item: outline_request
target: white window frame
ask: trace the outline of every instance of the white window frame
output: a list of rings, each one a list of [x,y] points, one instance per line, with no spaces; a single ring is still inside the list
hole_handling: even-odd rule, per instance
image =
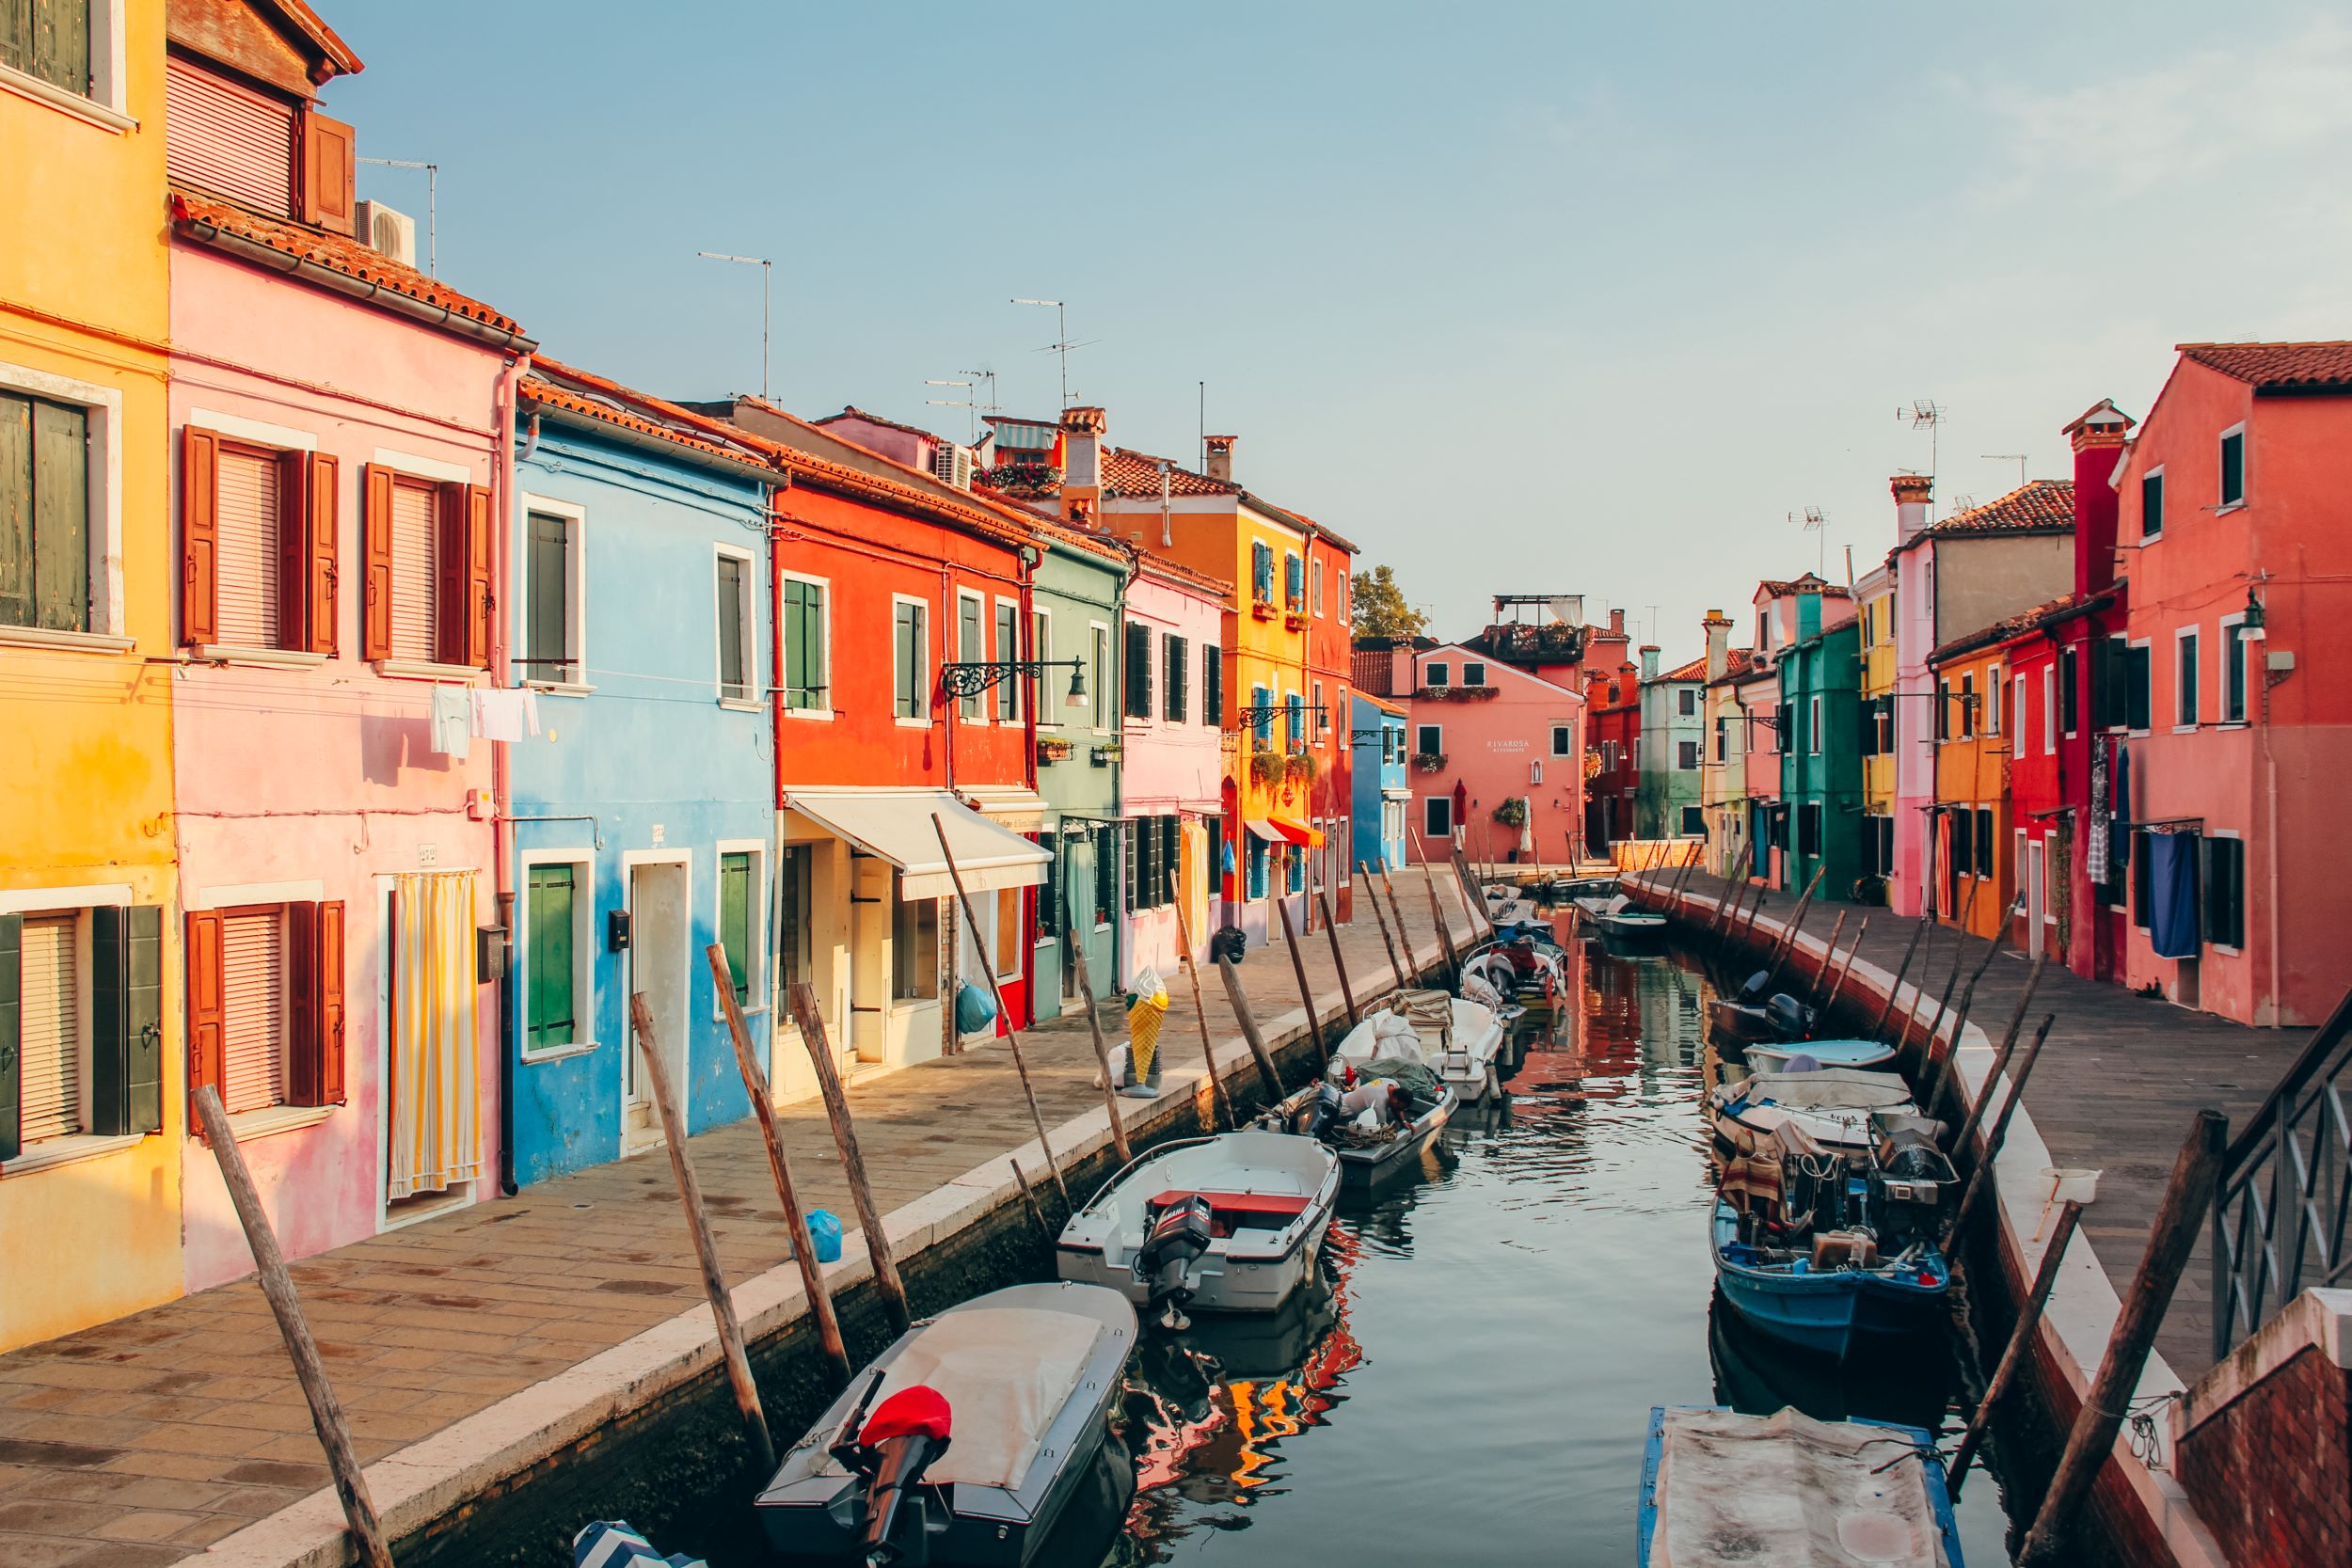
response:
[[[2003,735],[2003,715],[2004,669],[1998,663],[1985,666],[1985,717],[1979,733],[1983,736],[1997,737]]]
[[[1575,725],[1573,721],[1552,720],[1549,724],[1551,747],[1549,755],[1553,757],[1569,757],[1575,755],[1574,743]],[[1564,732],[1567,738],[1565,747],[1561,741]]]
[[[836,717],[832,700],[834,673],[835,668],[834,642],[834,584],[828,577],[785,569],[779,574],[783,579],[822,589],[823,602],[820,617],[820,635],[827,683],[822,705],[811,708],[792,707],[781,692],[777,693],[779,712],[787,720],[831,722]],[[773,612],[776,624],[771,635],[782,637],[782,605],[780,596]],[[792,673],[787,666],[784,685],[788,689],[793,686]]]
[[[2172,662],[2175,690],[2173,733],[2192,733],[2201,728],[2204,707],[2202,702],[2202,648],[2199,626],[2194,623],[2173,629],[2174,656]],[[2181,675],[2184,642],[2195,645],[2189,653],[2190,666],[2187,682],[2184,684]],[[2198,718],[2193,720],[2183,717],[2184,698],[2195,704]]]
[[[993,632],[993,616],[986,594],[959,587],[955,592],[955,640],[952,658],[943,658],[942,663],[968,661],[962,644],[962,621],[965,604],[977,606],[978,646],[975,662],[990,661],[989,646]],[[955,719],[968,724],[990,722],[990,699],[987,691],[971,696],[953,699],[948,705]]]
[[[1444,736],[1444,724],[1437,722],[1416,721],[1412,737],[1416,750],[1412,754],[1445,755],[1443,741]],[[1422,730],[1435,730],[1439,743],[1433,751],[1423,752],[1418,750]]]
[[[1019,728],[1024,726],[1023,705],[1040,702],[1045,683],[1041,676],[1032,689],[1027,677],[1015,673],[993,689],[990,697],[998,725]],[[993,657],[999,661],[1014,662],[1021,660],[1022,610],[1018,599],[997,595],[991,600],[989,635],[999,643]],[[1011,610],[1014,640],[1010,647],[1002,646],[995,621],[998,611]]]
[[[1324,736],[1330,727],[1329,709],[1326,705],[1325,683],[1319,679],[1311,682],[1311,705],[1316,710],[1307,729],[1307,736],[1314,748],[1320,749],[1324,744]]]
[[[574,1041],[565,1046],[533,1051],[518,1043],[517,1061],[524,1065],[538,1065],[585,1054],[597,1049],[594,1036],[598,1004],[595,988],[597,936],[594,915],[596,902],[595,851],[583,847],[525,850],[518,855],[520,892],[516,911],[515,947],[523,959],[515,966],[516,1019],[528,1021],[530,978],[529,872],[534,866],[566,864],[574,868],[573,954],[576,1031]],[[527,1037],[527,1030],[518,1026],[517,1042]]]
[[[752,551],[715,541],[712,546],[713,626],[713,681],[720,706],[731,709],[757,711],[763,705],[759,698],[765,684],[759,675],[757,655],[758,645],[756,562]],[[721,578],[718,562],[723,559],[732,559],[743,564],[741,619],[743,686],[750,695],[739,698],[728,696],[723,675],[723,667],[720,606]]]
[[[1031,613],[1032,658],[1049,663],[1053,660],[1053,612],[1050,608],[1033,607]],[[1048,695],[1048,677],[1041,674],[1032,694],[1035,722],[1040,729],[1059,728],[1061,721],[1058,717],[1048,717],[1066,710]]]
[[[762,1016],[767,1013],[769,949],[767,925],[771,896],[767,881],[767,842],[762,839],[735,838],[715,840],[711,873],[712,911],[711,942],[720,942],[723,924],[722,858],[728,853],[749,853],[751,860],[752,881],[746,975],[747,1003],[742,1010],[747,1018]],[[725,1019],[724,999],[715,975],[711,976],[712,1019],[723,1024]]]
[[[2152,477],[2159,482],[2160,491],[2169,491],[2169,484],[2166,481],[2166,465],[2158,464],[2146,469],[2138,476],[2143,486],[2138,492],[2141,502],[2141,532],[2134,546],[2143,548],[2152,544],[2161,544],[2169,531],[2169,518],[2160,515],[2158,531],[2152,540],[2147,532],[2144,500],[2145,496],[2144,482]],[[2166,513],[2171,509],[2167,501],[2163,506]],[[2218,453],[2218,441],[2217,440],[2217,458]]]
[[[2217,433],[2214,451],[2217,462],[2215,513],[2218,515],[2238,511],[2248,505],[2251,488],[2251,445],[2246,421],[2242,420]],[[2233,435],[2240,440],[2240,497],[2234,500],[2225,500],[2220,495],[2221,471],[2220,457],[2221,447]]]
[[[930,729],[932,723],[929,703],[930,665],[932,652],[930,638],[930,602],[919,596],[895,593],[891,596],[891,613],[885,628],[891,654],[892,687],[890,697],[895,727],[910,729]],[[898,651],[896,637],[897,610],[901,604],[914,606],[920,613],[921,653],[926,664],[915,674],[914,689],[925,711],[918,717],[898,716],[896,712],[897,690],[899,684]]]
[[[1123,689],[1118,685],[1124,672],[1118,669],[1119,651],[1108,623],[1099,620],[1089,620],[1089,673],[1093,681],[1088,728],[1096,736],[1116,733],[1123,723]]]
[[[124,397],[120,389],[0,361],[0,388],[83,408],[87,421],[87,512],[86,526],[89,553],[89,628],[81,632],[13,627],[0,628],[0,644],[103,653],[133,652],[136,641],[126,634],[121,463]]]
[[[529,516],[534,512],[565,518],[569,525],[569,586],[565,641],[573,657],[569,679],[555,679],[535,673],[543,667],[528,664],[516,684],[549,694],[582,696],[596,689],[585,678],[588,671],[585,556],[587,510],[580,504],[524,490],[518,497],[524,533],[516,566],[515,608],[510,625],[513,648],[527,648],[529,603]]]
[[[2057,679],[2058,662],[2054,653],[2049,661],[2042,667],[2042,728],[2043,755],[2054,756],[2057,751],[2058,699]]]
[[[1422,821],[1421,825],[1424,844],[1441,837],[1450,843],[1454,825],[1453,821],[1453,798],[1449,792],[1422,797]],[[1441,832],[1433,826],[1431,813],[1433,807],[1441,807],[1446,815],[1447,827]]]
[[[2217,697],[2215,727],[2237,728],[2246,726],[2255,701],[2257,668],[2251,657],[2252,644],[2242,639],[2233,639],[2233,630],[2243,626],[2246,616],[2242,610],[2221,617],[2217,623]],[[2238,659],[2245,667],[2244,689],[2247,710],[2233,716],[2229,713],[2229,664],[2233,645]],[[2230,836],[2217,833],[2210,836]]]
[[[1316,618],[1325,618],[1325,610],[1326,563],[1323,560],[1311,558],[1308,566],[1312,614]]]
[[[1464,660],[1462,668],[1463,678],[1462,684],[1465,689],[1483,689],[1486,687],[1487,665],[1486,661],[1476,660]]]
[[[92,0],[89,8],[90,90],[87,95],[56,86],[17,69],[0,65],[0,88],[37,102],[119,135],[137,130],[141,122],[129,115],[127,103],[127,30],[123,17],[124,0]]]
[[[1821,733],[1822,729],[1823,699],[1817,694],[1809,697],[1807,742],[1807,754],[1817,756],[1822,755]]]
[[[1451,660],[1423,659],[1421,685],[1426,689],[1449,688],[1451,684]]]
[[[128,883],[25,888],[0,891],[0,913],[75,915],[77,1002],[80,1059],[76,1074],[79,1090],[78,1123],[86,1130],[91,1119],[93,1015],[91,963],[92,911],[99,907],[124,908],[135,903],[134,889]],[[23,1145],[18,1156],[8,1161],[0,1180],[20,1178],[36,1170],[103,1155],[140,1142],[142,1133],[99,1134],[86,1131]]]

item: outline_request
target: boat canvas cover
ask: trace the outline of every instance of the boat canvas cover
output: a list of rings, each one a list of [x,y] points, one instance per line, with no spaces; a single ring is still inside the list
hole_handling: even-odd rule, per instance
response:
[[[1912,1108],[1909,1089],[1896,1074],[1848,1069],[1827,1069],[1799,1073],[1757,1072],[1731,1087],[1727,1101],[1745,1100],[1752,1103],[1769,1102],[1790,1108],[1876,1111]]]
[[[947,1401],[952,1422],[948,1450],[927,1470],[925,1480],[1020,1490],[1046,1433],[1069,1402],[1104,1328],[1095,1318],[1033,1307],[966,1307],[944,1313],[930,1322],[893,1361],[871,1403],[876,1408],[901,1388],[928,1385]],[[823,1473],[845,1473],[830,1455],[817,1468]]]
[[[956,892],[932,816],[938,814],[966,891],[976,893],[1041,883],[1051,855],[1039,846],[981,815],[944,790],[789,791],[786,804],[835,836],[900,868],[902,900],[920,900],[950,896]]]
[[[1921,1463],[1899,1458],[1915,1446],[1910,1436],[1880,1425],[1818,1422],[1790,1408],[1766,1418],[1705,1408],[1667,1410],[1656,1494],[1658,1517],[1650,1559],[1653,1568],[1818,1568],[1842,1564],[1939,1568],[1946,1560]]]

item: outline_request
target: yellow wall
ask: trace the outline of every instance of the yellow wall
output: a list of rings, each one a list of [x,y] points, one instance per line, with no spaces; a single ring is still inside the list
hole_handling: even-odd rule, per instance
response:
[[[1307,546],[1301,533],[1238,508],[1227,563],[1212,569],[1236,583],[1226,683],[1228,707],[1236,709],[1250,704],[1252,688],[1265,686],[1277,706],[1285,704],[1290,693],[1298,692],[1304,705],[1312,703],[1311,679],[1306,669],[1306,632],[1289,630],[1282,616],[1285,553],[1306,558]],[[1292,785],[1290,798],[1284,800],[1282,785],[1263,786],[1251,781],[1248,755],[1253,743],[1246,734],[1241,746],[1228,756],[1229,766],[1237,769],[1244,818],[1263,819],[1277,816],[1302,820],[1310,816],[1308,787]],[[1274,618],[1262,620],[1253,614],[1253,546],[1262,540],[1272,549]],[[1272,744],[1278,754],[1286,748],[1286,720],[1278,714],[1268,728]],[[1306,739],[1315,736],[1311,713],[1303,721]]]
[[[1879,592],[1866,592],[1857,610],[1863,626],[1860,693],[1865,702],[1895,690],[1897,667],[1893,629],[1895,602],[1891,579]],[[1865,811],[1875,816],[1893,816],[1896,777],[1896,756],[1891,753],[1863,757]],[[1920,721],[1916,714],[1897,713],[1897,727]]]
[[[1702,708],[1702,762],[1700,773],[1700,795],[1708,833],[1708,867],[1718,875],[1736,875],[1737,860],[1746,858],[1744,840],[1746,781],[1744,745],[1746,726],[1734,701],[1734,688],[1727,682],[1704,688]],[[1724,737],[1724,756],[1719,763],[1716,749],[1719,720]]]
[[[179,916],[172,854],[168,667],[144,661],[170,656],[173,584],[164,349],[168,334],[163,124],[164,8],[160,0],[122,0],[122,125],[105,111],[81,115],[0,86],[0,381],[57,397],[86,387],[110,399],[111,498],[92,497],[93,532],[120,518],[118,582],[92,581],[100,622],[134,647],[28,648],[0,630],[0,730],[22,765],[0,769],[0,891],[129,885],[133,900],[164,908],[164,1132],[86,1160],[0,1173],[0,1350],[69,1332],[172,1297],[182,1289],[180,1174],[184,1117]]]
[[[1949,737],[1936,747],[1936,803],[1990,810],[1994,835],[1989,876],[1981,880],[1963,873],[1948,909],[1944,906],[1945,892],[1952,886],[1937,869],[1938,906],[1948,924],[1964,912],[1969,932],[1990,938],[2002,928],[2006,911],[2015,896],[2015,852],[2007,787],[2010,723],[1998,648],[1958,657],[1933,667],[1934,679],[1947,682],[1954,698],[1948,705]],[[1973,736],[1963,736],[1963,705],[1958,700],[1964,679],[1971,682],[1978,700]],[[1978,863],[1972,842],[1971,863]],[[1915,705],[1933,711],[1933,704]]]

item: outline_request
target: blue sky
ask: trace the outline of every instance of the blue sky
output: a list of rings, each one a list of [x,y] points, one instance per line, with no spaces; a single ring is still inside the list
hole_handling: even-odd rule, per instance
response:
[[[1697,651],[1699,615],[1813,564],[1823,542],[1788,515],[1823,508],[1830,575],[1867,568],[1892,540],[1888,473],[1929,465],[1928,440],[1894,416],[1915,397],[1945,404],[1939,494],[1988,499],[2015,483],[2018,451],[2037,477],[2071,471],[2058,427],[2102,395],[2143,415],[2181,340],[2344,336],[2352,194],[2352,22],[2297,7],[1391,7],[1381,6],[651,7],[328,0],[321,8],[369,65],[326,94],[369,155],[438,161],[441,274],[519,318],[552,355],[673,397],[757,387],[758,272],[695,259],[698,248],[775,258],[774,393],[804,415],[855,404],[954,434],[966,419],[923,380],[993,368],[1008,411],[1049,415],[1057,398],[1052,312],[1008,304],[1016,294],[1069,301],[1073,399],[1107,405],[1118,442],[1185,459],[1194,450],[1198,381],[1248,484],[1349,534],[1454,637],[1476,628],[1494,592],[1579,592],[1652,625],[1670,659]],[[422,215],[422,176],[363,166],[360,192]]]

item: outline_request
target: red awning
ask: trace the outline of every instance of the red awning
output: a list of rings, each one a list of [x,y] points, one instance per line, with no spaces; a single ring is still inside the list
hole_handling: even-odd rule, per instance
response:
[[[1312,848],[1322,847],[1325,843],[1325,833],[1301,820],[1279,818],[1271,819],[1272,825],[1281,837],[1297,846]]]

